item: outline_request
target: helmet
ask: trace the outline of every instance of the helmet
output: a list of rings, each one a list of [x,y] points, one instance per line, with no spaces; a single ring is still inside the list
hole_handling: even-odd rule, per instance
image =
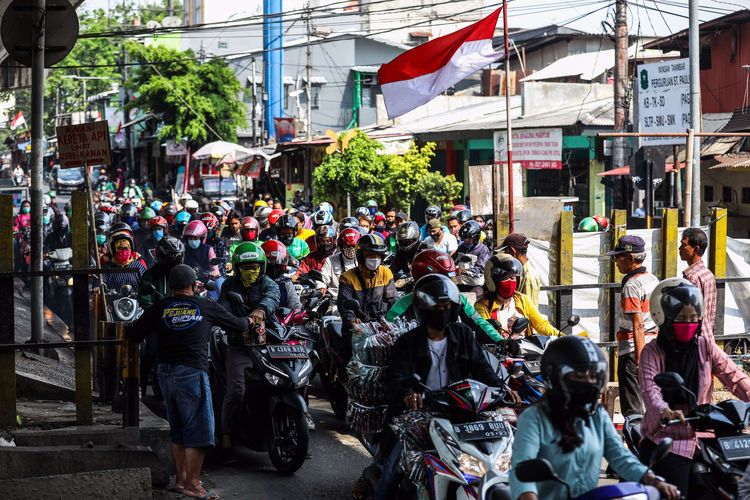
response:
[[[126,203],[121,206],[120,210],[120,214],[122,218],[128,218],[135,219],[138,214],[138,210],[132,203]]]
[[[60,231],[66,231],[69,225],[68,217],[64,214],[58,213],[54,217],[52,224],[53,231],[59,232]]]
[[[113,214],[116,212],[115,208],[111,206],[112,205],[108,202],[102,202],[100,205],[99,210],[106,213]]]
[[[377,208],[378,207],[378,203],[373,199],[369,199],[366,203],[366,206],[368,209],[373,207]]]
[[[159,213],[161,208],[163,204],[160,200],[156,199],[150,204],[150,208],[156,213]]]
[[[110,236],[114,235],[118,233],[124,233],[128,235],[132,238],[133,235],[131,226],[124,222],[119,222],[112,225],[110,231]]]
[[[253,241],[257,239],[259,231],[259,223],[255,218],[250,216],[242,217],[240,230],[243,240],[248,241]]]
[[[234,268],[244,263],[261,263],[261,274],[265,274],[267,259],[264,251],[260,244],[250,241],[246,241],[237,246],[232,256],[232,264]]]
[[[413,297],[413,302],[415,317],[421,324],[433,324],[445,327],[447,322],[454,322],[458,320],[458,316],[461,306],[460,293],[455,283],[448,277],[438,274],[429,274],[419,279],[414,286]],[[445,304],[449,305],[447,318],[438,316],[434,312]]]
[[[115,254],[115,249],[117,241],[125,240],[129,242],[131,250],[135,250],[134,245],[134,241],[131,233],[124,231],[115,231],[115,227],[119,224],[114,224],[111,229],[108,238],[108,244],[110,253],[113,255]]]
[[[183,263],[185,250],[183,242],[177,238],[172,236],[165,236],[156,244],[156,262],[166,269],[170,269],[175,266]]]
[[[152,229],[158,226],[159,226],[165,229],[168,227],[168,223],[167,223],[166,219],[160,216],[156,216],[148,220],[148,226],[151,230]]]
[[[324,225],[328,225],[332,224],[333,220],[332,215],[328,212],[324,210],[319,210],[313,214],[312,218],[313,226],[317,228]]]
[[[459,223],[459,224],[463,224],[471,219],[472,215],[471,211],[467,209],[462,209],[464,210],[459,210],[454,212],[452,215],[455,216]]]
[[[178,212],[177,212],[174,219],[174,223],[177,224],[181,224],[190,222],[191,218],[191,214],[189,212],[185,211],[180,211]]]
[[[190,193],[185,192],[179,197],[180,201],[184,203],[185,201],[194,199]]]
[[[358,220],[354,217],[345,217],[339,224],[339,228],[343,230],[344,229],[359,225],[358,224]]]
[[[51,205],[52,201],[50,196],[47,194],[46,193],[43,197],[43,204],[44,206],[48,206]]]
[[[685,306],[693,306],[699,318],[702,318],[703,312],[703,299],[700,289],[684,278],[669,278],[660,282],[651,293],[649,301],[649,308],[651,316],[655,323],[660,327],[664,325],[670,326]]]
[[[199,215],[199,220],[202,221],[208,231],[216,230],[219,224],[219,220],[213,213],[209,212],[204,212]]]
[[[185,202],[184,207],[188,212],[197,212],[199,208],[199,204],[196,200],[190,199]]]
[[[424,211],[425,223],[426,223],[435,218],[440,218],[442,214],[442,210],[437,205],[431,205]]]
[[[268,240],[261,245],[266,257],[267,263],[267,274],[273,279],[277,278],[287,271],[289,256],[286,246],[282,242],[275,240]]]
[[[414,280],[419,280],[424,276],[431,274],[438,274],[449,277],[456,276],[456,269],[454,261],[449,254],[433,249],[428,249],[418,253],[414,258],[411,265],[411,274]]]
[[[95,226],[95,231],[97,235],[102,235],[106,236],[110,231],[111,227],[109,223],[107,222],[101,222]],[[101,242],[97,242],[98,245],[101,246]]]
[[[609,222],[607,218],[603,216],[599,215],[597,215],[592,218],[597,222],[597,223],[599,227],[599,231],[604,231],[608,228],[609,224]]]
[[[177,212],[175,205],[170,203],[165,203],[161,208],[159,212],[161,216],[168,220],[167,221],[171,223],[174,219]]]
[[[369,216],[370,212],[368,208],[364,207],[358,207],[355,212],[355,216],[358,217],[365,216]]]
[[[322,210],[328,212],[332,217],[334,213],[334,209],[333,207],[330,203],[326,202],[322,202],[317,206],[318,210]]]
[[[253,204],[254,211],[257,211],[258,208],[263,207],[268,207],[268,203],[263,200],[258,200]]]
[[[214,205],[210,207],[210,213],[214,214],[218,220],[223,221],[227,214],[226,210],[222,207],[218,205]]]
[[[266,205],[267,206],[260,206],[255,212],[255,218],[259,224],[259,225],[264,226],[268,223],[269,217],[270,212],[271,213],[272,209]]]
[[[548,389],[548,395],[561,398],[564,406],[582,407],[592,413],[597,407],[601,392],[607,379],[607,361],[601,349],[590,339],[572,335],[560,338],[549,343],[545,350],[541,360],[541,374]],[[569,374],[576,372],[591,372],[596,373],[596,382],[592,384],[584,382],[570,381]]]
[[[461,240],[472,239],[476,243],[479,241],[481,233],[481,228],[478,222],[473,220],[469,220],[463,224],[459,230],[458,235]]]
[[[188,223],[184,229],[182,234],[183,238],[193,237],[197,237],[204,241],[207,235],[207,229],[204,223],[200,220],[193,220]]]
[[[299,223],[297,219],[291,215],[284,215],[278,219],[274,225],[274,229],[278,239],[280,241],[285,245],[291,245],[297,233]],[[291,231],[284,234],[282,234],[282,229],[291,229]]]
[[[592,217],[586,217],[580,221],[578,226],[578,230],[582,232],[599,232],[599,225],[596,220]]]
[[[523,267],[519,261],[513,257],[507,254],[499,254],[490,258],[485,265],[484,273],[485,279],[485,285],[489,292],[495,292],[497,289],[497,285],[512,275],[516,277],[518,283],[523,272]]]
[[[269,213],[268,218],[268,222],[270,226],[274,226],[281,216],[285,215],[285,214],[284,210],[280,209],[274,209]]]
[[[136,180],[135,178],[131,178],[128,180],[128,184],[131,186],[135,186],[136,184]]]
[[[356,257],[359,265],[365,265],[365,253],[370,252],[379,254],[382,256],[386,254],[387,250],[387,246],[383,238],[378,234],[366,234],[359,239],[356,248]]]
[[[356,229],[351,227],[343,230],[339,233],[337,240],[337,245],[341,252],[347,259],[352,260],[356,258],[356,246],[363,235]]]
[[[420,229],[416,222],[412,221],[408,221],[402,223],[399,227],[396,236],[396,241],[398,249],[406,251],[410,251],[416,249],[420,243]]]
[[[94,216],[94,223],[95,227],[99,227],[101,224],[105,224],[110,225],[112,221],[110,216],[111,215],[105,212],[97,212]]]
[[[324,225],[319,227],[315,231],[315,238],[316,248],[325,255],[330,255],[334,253],[336,249],[335,241],[332,241],[336,239],[336,231],[330,226]],[[332,239],[331,243],[327,245],[322,244],[322,239]]]
[[[140,217],[139,218],[143,221],[148,221],[152,218],[156,216],[156,212],[150,207],[146,206],[140,213]]]

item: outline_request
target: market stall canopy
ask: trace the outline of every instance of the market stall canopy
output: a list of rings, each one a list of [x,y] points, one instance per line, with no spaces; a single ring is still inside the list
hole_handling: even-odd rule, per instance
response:
[[[207,144],[198,149],[192,156],[192,158],[197,160],[206,159],[221,160],[230,155],[236,155],[240,154],[251,155],[253,151],[238,144],[222,141],[216,141]]]

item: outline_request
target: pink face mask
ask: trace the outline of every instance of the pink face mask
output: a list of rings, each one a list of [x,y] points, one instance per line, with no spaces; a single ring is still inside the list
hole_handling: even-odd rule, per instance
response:
[[[686,343],[692,341],[696,335],[698,331],[699,327],[699,323],[695,322],[675,322],[672,326],[675,339],[677,342]]]

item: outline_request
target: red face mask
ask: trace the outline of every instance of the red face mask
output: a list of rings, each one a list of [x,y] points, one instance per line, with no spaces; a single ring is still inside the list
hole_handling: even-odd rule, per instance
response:
[[[249,229],[251,230],[246,230],[242,231],[242,236],[245,241],[254,241],[257,237],[257,231],[254,229]]]
[[[674,336],[677,342],[686,343],[692,341],[695,337],[698,331],[699,327],[699,323],[687,322],[676,322],[672,324]]]
[[[504,298],[508,298],[512,297],[515,292],[517,288],[517,282],[515,279],[511,281],[503,281],[497,284],[497,292],[500,297]]]
[[[131,257],[132,251],[128,247],[123,249],[117,249],[115,252],[115,261],[119,264],[127,264]]]

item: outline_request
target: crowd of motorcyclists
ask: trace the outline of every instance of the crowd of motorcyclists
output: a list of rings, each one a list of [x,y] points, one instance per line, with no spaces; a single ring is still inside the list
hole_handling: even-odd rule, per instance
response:
[[[340,315],[344,339],[362,323],[415,319],[419,326],[398,338],[386,377],[393,393],[386,417],[390,420],[405,410],[423,410],[426,395],[468,378],[502,390],[510,406],[523,400],[488,358],[484,345],[494,345],[507,356],[519,355],[519,338],[535,335],[563,338],[549,341],[540,362],[540,376],[546,388],[545,396],[524,410],[514,426],[513,468],[527,460],[545,458],[564,482],[529,482],[510,472],[508,498],[573,498],[596,488],[603,457],[620,478],[654,486],[666,499],[690,492],[690,468],[696,449],[697,436],[685,419],[692,409],[684,395],[671,403],[653,381],[662,372],[677,372],[701,405],[711,402],[712,373],[743,400],[750,398],[750,379],[702,332],[703,302],[701,290],[684,278],[646,284],[651,291],[641,299],[647,332],[652,334],[631,358],[630,378],[645,406],[641,462],[625,446],[599,401],[609,370],[607,359],[596,344],[582,336],[564,335],[539,312],[540,276],[526,255],[531,241],[517,232],[496,243],[484,218],[462,204],[445,213],[441,207],[429,206],[417,222],[395,207],[383,211],[373,199],[338,221],[333,205],[324,201],[312,209],[299,196],[287,210],[262,197],[243,208],[224,201],[203,207],[187,193],[169,202],[153,198],[151,191],[121,180],[120,190],[102,173],[95,187],[93,223],[96,249],[91,263],[104,269],[129,269],[135,272],[103,273],[93,279],[93,289],[105,293],[134,295],[144,313],[137,337],[142,340],[141,389],[146,393],[152,371],[165,387],[188,375],[177,369],[186,363],[200,375],[207,370],[202,352],[209,329],[200,324],[209,320],[228,329],[223,400],[211,409],[211,434],[221,432],[220,447],[229,451],[235,443],[246,390],[246,372],[256,362],[246,346],[266,344],[268,331],[280,328],[280,310],[305,311],[310,301],[300,295],[302,280],[314,289],[314,296],[331,298],[330,314]],[[380,479],[370,492],[376,499],[398,496],[399,461],[403,458],[400,438],[386,425],[373,460]],[[202,464],[189,450],[215,444],[194,428],[172,436],[177,449],[191,465],[178,476],[176,488],[198,496],[208,495],[195,480],[194,467]],[[61,209],[50,195],[45,196],[45,254],[71,247],[69,204]],[[17,269],[25,269],[31,204],[24,200],[15,219]],[[172,429],[180,419],[180,396],[162,386]],[[647,460],[664,436],[674,439],[672,451],[657,464]],[[184,354],[174,331],[196,328],[195,344]],[[47,304],[65,320],[70,319],[70,309],[49,291]],[[165,328],[154,309],[176,314]],[[310,431],[316,427],[308,412],[305,423]],[[636,260],[625,274],[641,268]],[[165,337],[172,350],[165,356]]]

